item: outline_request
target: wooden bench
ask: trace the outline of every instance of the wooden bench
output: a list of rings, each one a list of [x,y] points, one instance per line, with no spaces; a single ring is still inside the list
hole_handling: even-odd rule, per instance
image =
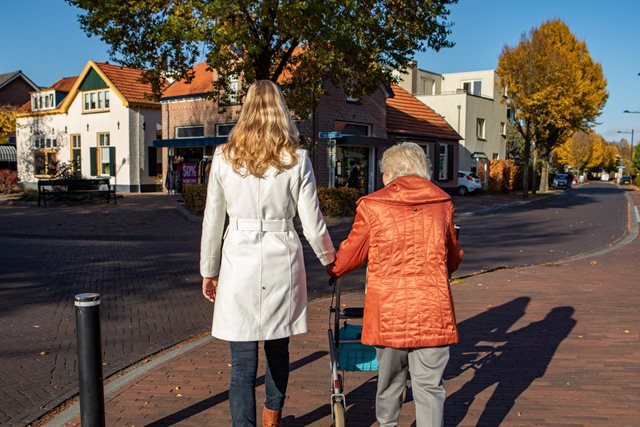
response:
[[[38,206],[41,207],[41,200],[43,206],[46,207],[46,203],[47,197],[52,198],[61,198],[70,199],[85,195],[104,197],[109,204],[112,199],[117,204],[115,186],[111,184],[109,178],[97,178],[95,179],[75,179],[71,180],[67,179],[38,180]]]

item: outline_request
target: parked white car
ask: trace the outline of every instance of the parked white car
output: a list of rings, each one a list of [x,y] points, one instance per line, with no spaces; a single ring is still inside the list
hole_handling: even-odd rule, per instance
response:
[[[459,195],[463,196],[467,194],[473,193],[477,191],[481,191],[482,187],[480,179],[476,174],[468,171],[458,171],[458,186],[457,190]]]

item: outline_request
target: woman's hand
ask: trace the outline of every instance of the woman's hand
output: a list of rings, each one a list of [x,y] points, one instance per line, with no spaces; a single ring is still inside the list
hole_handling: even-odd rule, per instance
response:
[[[325,266],[326,273],[331,277],[336,277],[332,270],[334,266],[335,262],[333,262]]]
[[[218,282],[218,276],[213,278],[203,278],[202,285],[202,292],[204,297],[211,302],[215,302],[217,288]]]

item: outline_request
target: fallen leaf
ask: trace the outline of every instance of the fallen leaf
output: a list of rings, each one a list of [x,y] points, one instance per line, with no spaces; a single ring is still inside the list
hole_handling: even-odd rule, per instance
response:
[[[628,333],[631,331],[628,330],[624,330],[624,333]]]
[[[176,386],[175,389],[177,391],[178,391],[182,388],[180,386]]]
[[[592,265],[597,265],[598,261],[597,260],[593,260],[589,263]]]
[[[179,393],[175,395],[177,396],[176,397],[180,398],[184,396],[183,395]]]
[[[42,351],[38,353],[40,357],[41,356],[44,356],[49,353],[45,352],[47,351]]]

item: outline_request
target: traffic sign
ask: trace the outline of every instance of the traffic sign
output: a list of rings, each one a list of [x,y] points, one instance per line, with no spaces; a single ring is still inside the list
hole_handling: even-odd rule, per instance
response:
[[[338,131],[334,131],[330,132],[319,132],[318,137],[321,139],[329,139],[342,138],[342,132]]]

